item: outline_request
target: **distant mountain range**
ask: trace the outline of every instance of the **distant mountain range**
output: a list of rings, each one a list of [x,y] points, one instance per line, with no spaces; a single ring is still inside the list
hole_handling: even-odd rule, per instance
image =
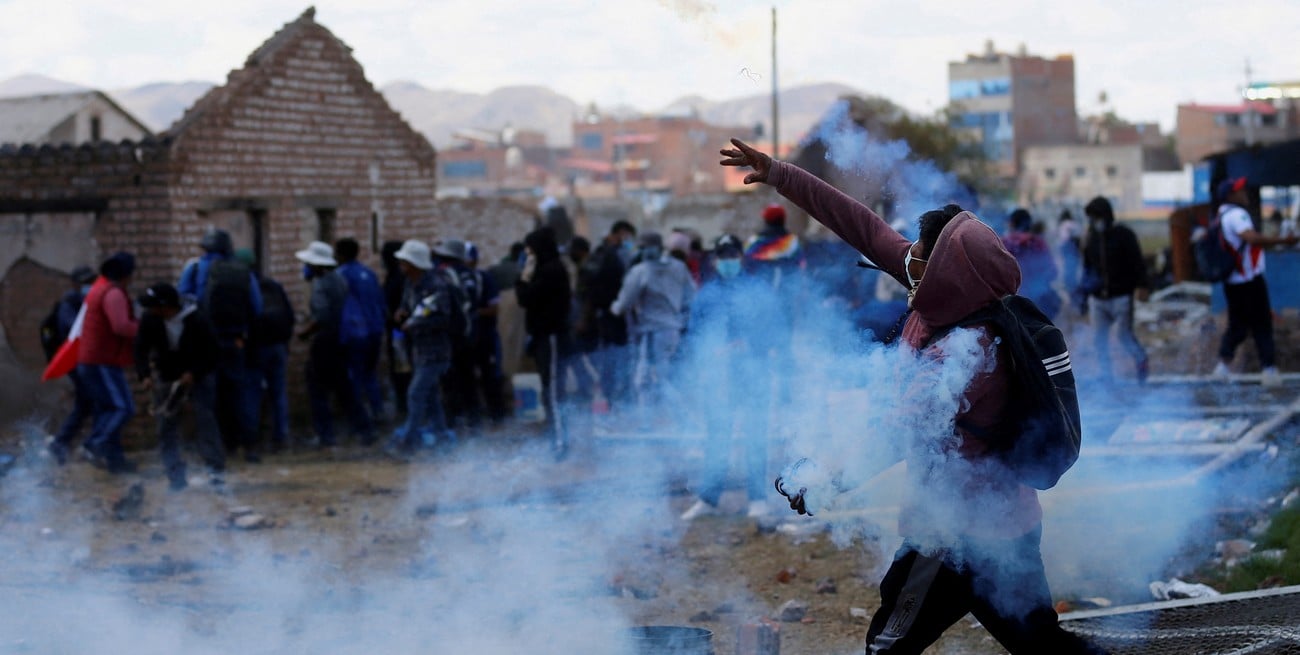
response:
[[[380,87],[381,92],[398,112],[437,147],[452,145],[456,131],[468,129],[498,130],[506,126],[543,131],[552,145],[566,146],[572,143],[572,124],[588,107],[543,86],[514,86],[500,88],[485,94],[430,89],[414,82],[398,81]],[[116,101],[156,132],[164,130],[213,85],[206,81],[152,83],[137,87],[107,91]],[[762,124],[765,135],[770,135],[771,98],[766,93],[714,102],[698,96],[685,96],[650,114],[669,115],[696,115],[713,124],[752,127]],[[823,83],[784,89],[779,97],[782,141],[795,141],[815,123],[838,97],[862,92],[841,84]],[[87,90],[83,86],[39,75],[24,75],[0,81],[0,98]],[[602,112],[626,115],[647,112],[629,107],[600,107]]]

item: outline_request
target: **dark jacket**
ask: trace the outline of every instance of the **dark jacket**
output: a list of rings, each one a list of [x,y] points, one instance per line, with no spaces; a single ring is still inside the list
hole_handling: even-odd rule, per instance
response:
[[[452,292],[446,276],[436,270],[429,270],[414,282],[408,280],[403,292],[400,309],[408,317],[402,328],[412,346],[414,357],[419,362],[450,361],[452,348],[448,330],[452,309]]]
[[[1117,224],[1111,219],[1105,220],[1106,228],[1099,231],[1090,228],[1084,250],[1084,269],[1081,284],[1089,295],[1101,298],[1110,298],[1132,295],[1137,287],[1146,288],[1148,283],[1146,268],[1138,240],[1135,235],[1127,226]]]
[[[937,434],[934,444],[954,456],[927,460],[914,473],[909,465],[909,498],[900,517],[900,533],[910,538],[937,528],[969,536],[1012,539],[1028,533],[1041,523],[1041,510],[1035,490],[1010,477],[983,441],[966,430],[957,430],[955,444]],[[1001,297],[1016,292],[1021,282],[1019,266],[993,230],[967,211],[954,217],[940,234],[912,300],[913,310],[904,324],[901,338],[923,358],[943,359],[943,340],[929,345],[932,336]],[[798,167],[777,160],[769,174],[768,183],[898,280],[906,285],[903,263],[911,243],[866,206]],[[1009,368],[1005,352],[998,350],[992,369],[978,373],[965,389],[954,420],[978,430],[995,427],[1002,418],[1009,399]],[[986,348],[993,342],[989,328],[975,325]],[[909,393],[931,393],[922,380],[913,380]]]
[[[157,315],[148,312],[141,320],[135,344],[134,355],[136,371],[140,379],[146,379],[154,371],[163,382],[172,382],[188,371],[195,379],[207,374],[216,368],[218,353],[218,341],[210,323],[200,310],[196,308],[182,317],[182,328],[177,347],[173,349],[169,343],[165,320]]]
[[[528,334],[534,337],[566,334],[569,328],[569,318],[571,306],[571,289],[568,274],[561,260],[553,235],[550,230],[543,228],[529,233],[524,240],[538,261],[531,281],[526,281],[521,277],[516,281],[515,289],[519,305],[525,309],[525,327]]]

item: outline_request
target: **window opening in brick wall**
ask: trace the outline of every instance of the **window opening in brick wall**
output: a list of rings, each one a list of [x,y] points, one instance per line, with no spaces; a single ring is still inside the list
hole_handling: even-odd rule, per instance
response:
[[[334,244],[335,236],[336,210],[332,209],[316,209],[317,225],[317,240],[330,244]]]
[[[90,119],[90,141],[98,143],[102,137],[102,122],[100,116],[92,116]]]
[[[248,210],[248,219],[252,234],[252,246],[255,256],[255,269],[259,275],[265,274],[269,267],[266,263],[266,247],[265,240],[266,210]]]

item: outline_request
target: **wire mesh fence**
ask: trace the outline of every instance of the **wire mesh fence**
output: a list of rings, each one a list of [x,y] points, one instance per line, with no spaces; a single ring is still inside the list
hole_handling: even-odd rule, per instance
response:
[[[1062,626],[1089,639],[1114,655],[1246,655],[1300,654],[1300,585],[1276,589],[1232,594],[1208,598],[1179,600],[1065,614],[1061,618]]]

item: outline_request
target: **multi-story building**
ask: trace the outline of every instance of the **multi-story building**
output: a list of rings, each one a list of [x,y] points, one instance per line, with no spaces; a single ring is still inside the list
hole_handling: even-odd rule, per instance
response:
[[[1102,196],[1109,199],[1119,215],[1130,215],[1143,209],[1142,185],[1143,163],[1143,147],[1138,144],[1088,144],[1084,145],[1034,146],[1023,150],[1019,190],[1019,204],[1051,213],[1064,209],[1075,209],[1084,205],[1092,198]]]
[[[1075,100],[1075,77],[1073,56],[1066,54],[1050,59],[1027,53],[1023,45],[1017,54],[999,53],[989,41],[983,54],[971,54],[963,61],[949,63],[949,94],[952,126],[969,134],[982,144],[985,153],[1003,175],[1012,176],[1019,171],[1021,151],[1030,146],[1075,143],[1078,133]]]
[[[1176,147],[1179,159],[1184,164],[1197,162],[1211,154],[1256,144],[1265,145],[1300,137],[1300,122],[1295,103],[1295,96],[1278,95],[1264,99],[1248,99],[1257,86],[1252,86],[1247,92],[1248,98],[1240,103],[1213,105],[1191,103],[1179,105],[1177,110]],[[1300,96],[1300,83],[1290,85]]]
[[[723,192],[726,188],[726,169],[717,165],[717,150],[735,136],[751,134],[753,127],[720,126],[708,124],[696,116],[665,116],[618,119],[597,115],[592,115],[573,123],[574,143],[569,156],[560,160],[559,167],[584,195],[654,195],[666,197]]]
[[[461,130],[455,134],[456,144],[439,152],[438,187],[440,196],[480,197],[487,196],[518,197],[534,197],[542,194],[548,183],[552,182],[554,164],[558,157],[557,151],[548,146],[544,132],[507,127],[499,131],[479,130]]]

